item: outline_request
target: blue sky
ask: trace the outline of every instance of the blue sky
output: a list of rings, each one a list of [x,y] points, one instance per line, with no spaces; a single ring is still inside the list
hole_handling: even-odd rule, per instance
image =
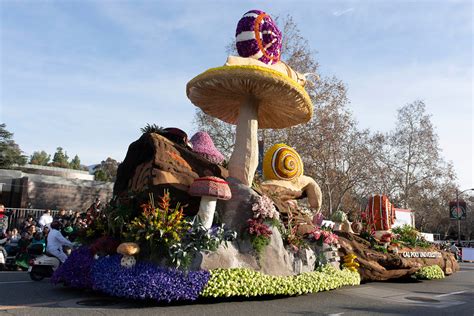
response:
[[[6,123],[9,130],[15,133],[15,140],[28,155],[38,149],[53,153],[61,145],[71,157],[78,153],[84,164],[94,164],[110,156],[120,161],[124,158],[128,145],[140,136],[139,129],[147,123],[180,127],[190,135],[195,132],[192,121],[195,109],[185,96],[186,82],[208,68],[223,64],[226,58],[225,47],[233,38],[237,21],[249,9],[261,9],[274,16],[291,14],[316,55],[322,74],[336,76],[347,84],[351,103],[350,108],[361,127],[388,132],[395,124],[396,109],[417,99],[425,101],[437,131],[444,157],[453,162],[462,188],[473,187],[473,142],[472,69],[473,9],[470,1],[191,1],[19,1],[0,0],[1,40],[0,122]]]

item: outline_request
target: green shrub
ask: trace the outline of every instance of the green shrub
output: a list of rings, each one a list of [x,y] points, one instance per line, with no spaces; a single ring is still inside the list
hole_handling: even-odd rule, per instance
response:
[[[339,210],[335,212],[334,212],[331,217],[331,220],[337,223],[341,223],[347,220],[347,214],[340,210]]]
[[[201,294],[204,297],[228,297],[241,296],[246,297],[268,295],[299,295],[329,290],[348,285],[360,285],[360,276],[358,272],[353,272],[347,269],[338,270],[330,265],[326,265],[316,271],[304,273],[294,276],[276,276],[266,275],[251,269],[243,268],[221,269],[210,270],[211,278]]]
[[[415,277],[418,279],[425,280],[439,279],[443,279],[445,276],[443,270],[437,265],[433,265],[431,266],[427,266],[423,267],[415,273]]]
[[[396,239],[393,241],[400,241],[411,247],[419,247],[426,248],[430,247],[430,243],[425,240],[421,236],[419,232],[414,228],[410,226],[405,224],[405,225],[398,227],[392,228],[392,232],[397,235]]]

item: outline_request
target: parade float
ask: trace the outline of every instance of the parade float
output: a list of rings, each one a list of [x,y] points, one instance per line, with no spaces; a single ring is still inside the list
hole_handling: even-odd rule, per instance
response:
[[[126,156],[119,167],[114,188],[114,197],[104,211],[88,214],[87,225],[79,235],[82,244],[54,274],[52,281],[76,288],[91,289],[117,297],[164,302],[191,301],[203,297],[247,297],[277,295],[299,295],[333,289],[366,281],[413,275],[422,268],[438,264],[446,275],[458,269],[445,252],[435,258],[408,258],[401,255],[416,251],[419,245],[397,240],[390,230],[390,215],[382,212],[388,208],[375,203],[368,211],[364,223],[350,223],[344,213],[335,214],[336,227],[323,226],[321,212],[322,196],[320,188],[314,179],[305,175],[301,156],[287,144],[275,144],[265,154],[263,161],[263,181],[254,181],[258,160],[257,129],[262,128],[285,128],[308,122],[313,114],[312,102],[305,89],[305,77],[280,60],[282,35],[269,15],[261,11],[253,10],[244,14],[236,28],[236,45],[239,56],[229,56],[224,66],[209,69],[187,83],[186,94],[193,104],[209,115],[236,126],[235,147],[226,169],[223,164],[223,156],[215,147],[210,136],[201,131],[190,138],[179,128],[160,128],[148,125],[141,137],[129,146]],[[430,269],[420,272],[420,276],[439,275],[439,270]]]

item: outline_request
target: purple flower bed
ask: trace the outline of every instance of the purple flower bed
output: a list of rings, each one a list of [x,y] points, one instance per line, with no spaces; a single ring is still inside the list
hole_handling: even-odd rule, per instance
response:
[[[89,247],[84,246],[73,251],[66,261],[55,271],[50,281],[55,284],[62,283],[75,288],[84,289],[92,288],[92,284],[90,276],[91,266],[93,265],[94,261],[93,255]]]
[[[93,284],[93,288],[112,296],[134,299],[149,299],[169,302],[183,300],[195,300],[209,280],[210,276],[209,271],[192,271],[185,273],[180,270],[161,268],[151,263],[145,262],[138,262],[133,268],[125,268],[120,265],[121,255],[114,255],[112,256],[98,259],[93,266],[91,270],[91,277]]]

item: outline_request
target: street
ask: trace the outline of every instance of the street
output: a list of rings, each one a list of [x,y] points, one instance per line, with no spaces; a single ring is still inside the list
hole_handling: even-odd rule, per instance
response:
[[[355,287],[348,287],[337,290],[296,297],[273,298],[245,300],[240,299],[215,301],[205,300],[186,305],[179,304],[171,305],[137,302],[107,297],[91,291],[80,291],[51,285],[48,280],[32,282],[26,272],[0,272],[0,315],[172,315],[381,315],[474,315],[474,263],[463,263],[459,272],[442,280],[406,282],[388,282],[370,283]]]

